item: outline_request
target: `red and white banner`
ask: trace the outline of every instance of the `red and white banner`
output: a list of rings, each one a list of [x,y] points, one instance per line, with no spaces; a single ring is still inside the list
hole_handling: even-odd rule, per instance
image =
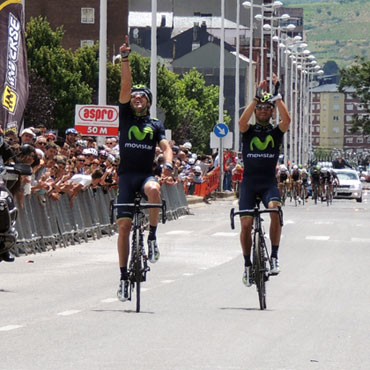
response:
[[[75,112],[75,129],[79,132],[84,135],[99,136],[118,136],[119,118],[119,106],[108,106],[86,105],[76,105]]]
[[[27,57],[23,27],[23,8],[21,0],[8,0],[4,1],[0,0],[0,99],[0,126],[5,129],[10,128],[15,130],[19,130],[21,126],[29,92],[28,85]]]

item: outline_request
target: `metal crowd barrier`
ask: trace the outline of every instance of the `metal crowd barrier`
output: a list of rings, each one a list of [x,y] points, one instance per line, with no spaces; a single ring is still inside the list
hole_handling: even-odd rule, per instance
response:
[[[90,239],[94,240],[113,235],[117,229],[116,223],[111,223],[111,205],[116,202],[116,190],[105,191],[101,187],[94,191],[90,189],[82,191],[74,198],[71,206],[70,200],[67,194],[62,194],[58,201],[53,200],[46,196],[34,194],[24,197],[24,203],[22,208],[16,198],[15,202],[18,209],[18,216],[16,227],[18,234],[17,244],[10,251],[16,256],[46,251],[60,247],[66,247],[77,243],[86,242]],[[161,190],[162,198],[167,201],[167,220],[175,220],[180,216],[188,213],[188,207],[183,185],[180,183],[176,185],[162,185]]]

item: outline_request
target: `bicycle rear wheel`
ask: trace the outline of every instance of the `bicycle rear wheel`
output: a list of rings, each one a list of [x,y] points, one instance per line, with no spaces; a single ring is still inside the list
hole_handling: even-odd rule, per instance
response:
[[[262,310],[266,309],[266,285],[265,287],[266,278],[265,271],[266,273],[265,256],[265,249],[264,240],[261,235],[257,235],[257,245],[254,252],[255,278],[259,299],[260,309]]]

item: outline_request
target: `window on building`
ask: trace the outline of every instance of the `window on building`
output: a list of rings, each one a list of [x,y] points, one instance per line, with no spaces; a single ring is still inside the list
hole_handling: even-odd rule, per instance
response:
[[[358,111],[359,110],[364,110],[364,109],[363,105],[359,104],[357,106]]]
[[[353,110],[353,104],[347,104],[346,107],[347,110]]]
[[[335,138],[332,140],[332,142],[334,145],[338,145],[339,143],[339,139]]]
[[[370,136],[368,137],[367,138],[367,143],[370,144]]]
[[[333,121],[339,121],[339,116],[333,116]]]
[[[363,142],[363,137],[358,137],[356,140],[356,141],[358,144],[362,144]]]
[[[346,138],[346,143],[348,144],[352,144],[353,142],[353,138]]]
[[[325,104],[324,105],[323,103],[322,108],[325,112],[327,108],[327,105]]]
[[[86,24],[94,24],[95,22],[95,9],[93,8],[81,8],[81,23]]]
[[[333,128],[332,126],[332,131],[335,133],[339,133],[340,130],[338,126],[334,126]]]
[[[334,95],[333,98],[335,100],[339,100],[340,96],[338,95]]]
[[[346,122],[348,122],[352,121],[352,116],[350,115],[346,115]]]
[[[346,132],[349,133],[351,133],[351,126],[347,126],[346,128]]]
[[[94,45],[94,40],[81,40],[80,43],[80,47],[89,46],[89,47]]]
[[[349,101],[350,100],[353,99],[352,95],[348,93],[347,92],[346,97]]]
[[[333,109],[334,111],[338,111],[340,107],[339,104],[333,104]]]
[[[322,133],[326,133],[326,127],[322,127]]]

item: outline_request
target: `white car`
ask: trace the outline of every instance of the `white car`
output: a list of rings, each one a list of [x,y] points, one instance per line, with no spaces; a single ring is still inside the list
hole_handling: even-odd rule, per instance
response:
[[[339,184],[336,188],[334,198],[341,198],[356,199],[357,202],[362,202],[362,185],[358,175],[355,170],[347,169],[335,169],[335,171],[339,180]]]

